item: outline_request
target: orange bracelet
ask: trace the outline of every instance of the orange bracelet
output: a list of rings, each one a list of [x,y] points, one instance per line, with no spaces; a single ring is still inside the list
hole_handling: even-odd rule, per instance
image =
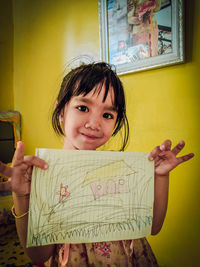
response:
[[[16,215],[14,205],[13,205],[11,209],[12,215],[17,219],[19,219],[23,217],[28,214],[29,211],[28,211],[23,214],[18,216]]]

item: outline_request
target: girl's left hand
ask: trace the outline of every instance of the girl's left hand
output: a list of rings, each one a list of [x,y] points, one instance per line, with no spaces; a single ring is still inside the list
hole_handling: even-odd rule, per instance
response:
[[[179,157],[177,157],[177,154],[182,150],[185,145],[185,141],[180,141],[172,150],[171,148],[172,142],[169,140],[167,140],[163,142],[161,146],[158,146],[153,149],[149,156],[149,160],[154,160],[155,162],[155,174],[158,175],[165,176],[163,175],[168,175],[170,171],[180,164],[190,159],[195,155],[192,153]]]

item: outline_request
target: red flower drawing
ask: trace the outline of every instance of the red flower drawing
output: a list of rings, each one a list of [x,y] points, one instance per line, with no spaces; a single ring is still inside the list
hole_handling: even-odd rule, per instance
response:
[[[59,200],[60,203],[63,199],[63,198],[67,198],[71,195],[70,194],[67,190],[68,189],[68,185],[64,186],[63,185],[61,182],[60,189],[60,190],[56,193],[60,195]]]

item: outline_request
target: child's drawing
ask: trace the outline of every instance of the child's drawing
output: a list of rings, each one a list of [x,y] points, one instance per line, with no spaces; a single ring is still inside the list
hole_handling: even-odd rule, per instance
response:
[[[68,189],[68,185],[64,186],[63,185],[61,182],[60,189],[57,193],[58,195],[59,193],[59,202],[60,202],[65,198],[69,197],[70,195],[70,193],[66,190]]]
[[[31,188],[27,246],[33,246],[60,243],[80,243],[132,239],[150,235],[152,222],[153,209],[154,167],[152,162],[148,161],[148,154],[144,153],[115,152],[89,151],[76,151],[45,149],[37,149],[37,156],[44,159],[49,163],[49,169],[46,171],[36,168],[33,172]]]
[[[120,161],[111,162],[107,164],[101,166],[87,172],[83,184],[84,185],[90,184],[94,196],[94,200],[104,195],[111,194],[117,194],[122,193],[129,192],[128,181],[128,177],[125,177],[131,174],[134,174],[134,171],[123,161],[125,160],[118,160]]]

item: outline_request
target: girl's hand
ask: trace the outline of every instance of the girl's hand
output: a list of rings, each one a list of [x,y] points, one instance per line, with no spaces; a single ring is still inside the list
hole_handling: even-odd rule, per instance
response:
[[[180,164],[190,159],[195,155],[192,153],[179,157],[177,157],[177,154],[182,150],[185,145],[185,141],[180,141],[172,150],[171,147],[172,144],[170,140],[165,140],[162,145],[154,148],[149,157],[149,160],[154,160],[155,162],[155,174],[158,175],[165,176],[163,175],[168,175],[170,171]]]
[[[30,193],[30,187],[32,175],[33,166],[35,166],[45,170],[45,169],[49,168],[48,167],[47,163],[43,160],[35,156],[28,156],[24,157],[24,143],[20,141],[20,142],[17,143],[17,147],[14,155],[12,163],[12,167],[7,166],[1,162],[0,163],[0,173],[1,173],[9,178],[7,182],[0,183],[0,191],[4,191],[9,190],[14,192],[18,196],[22,196],[29,195]]]

